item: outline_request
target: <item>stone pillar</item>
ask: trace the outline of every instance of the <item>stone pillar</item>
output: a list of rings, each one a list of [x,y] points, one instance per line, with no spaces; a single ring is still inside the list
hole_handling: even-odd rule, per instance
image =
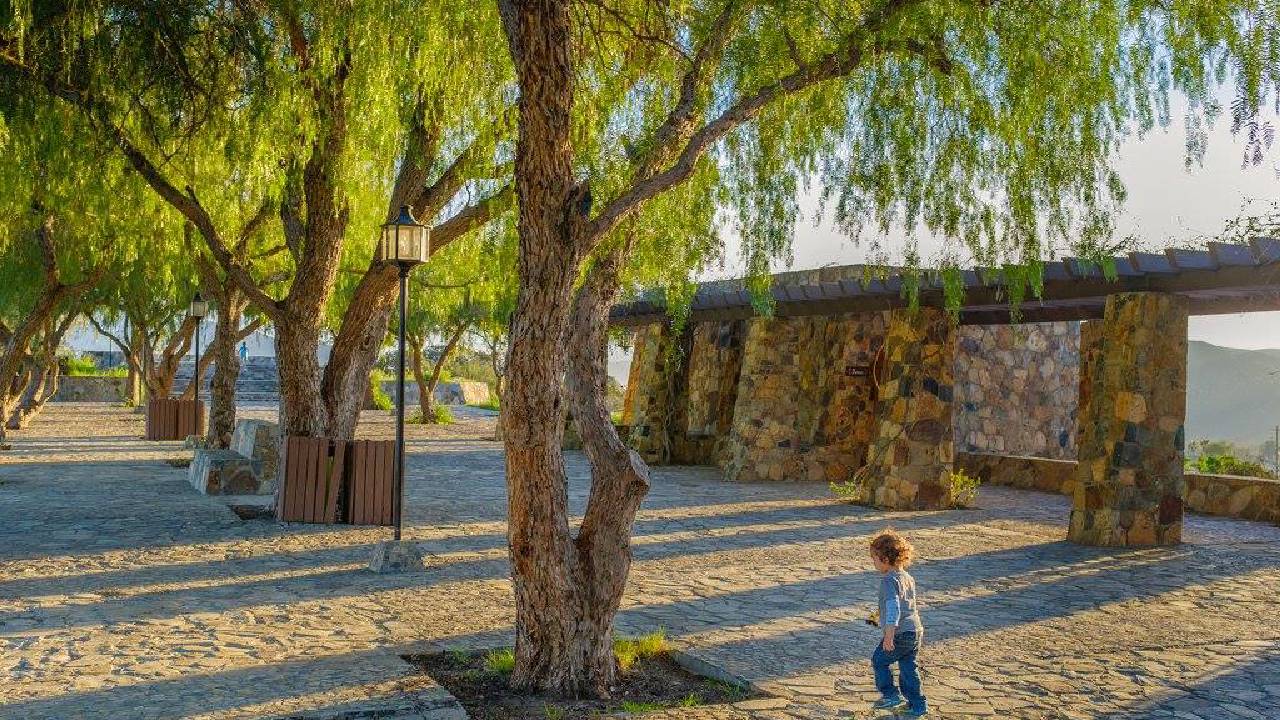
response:
[[[1079,450],[1069,540],[1082,544],[1112,546],[1171,544],[1180,542],[1185,492],[1183,465],[1187,343],[1187,307],[1182,297],[1146,292],[1109,295],[1103,320],[1085,323],[1081,331],[1081,370],[1078,439]]]
[[[684,439],[685,416],[687,403],[687,379],[688,359],[692,338],[691,328],[686,328],[680,336],[676,336],[668,325],[652,325],[645,328],[643,342],[637,338],[637,348],[630,377],[635,384],[631,404],[632,427],[630,444],[649,465],[666,465],[678,460],[677,444]]]
[[[954,454],[952,425],[953,379],[957,330],[944,310],[937,308],[920,308],[914,312],[904,309],[892,310],[884,347],[875,369],[878,390],[875,408],[877,422],[875,446],[864,470],[868,485],[868,499],[876,506],[891,509],[935,509],[948,507],[951,503],[949,478]]]

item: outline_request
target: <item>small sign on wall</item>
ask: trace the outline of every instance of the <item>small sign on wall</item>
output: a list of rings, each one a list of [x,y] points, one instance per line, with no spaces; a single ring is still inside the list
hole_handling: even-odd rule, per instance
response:
[[[870,374],[870,365],[862,364],[847,364],[844,370],[844,374],[849,377],[864,377]]]

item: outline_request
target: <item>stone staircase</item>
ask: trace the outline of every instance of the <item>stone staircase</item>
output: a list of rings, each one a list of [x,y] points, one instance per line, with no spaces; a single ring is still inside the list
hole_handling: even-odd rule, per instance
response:
[[[237,401],[244,403],[277,403],[279,399],[279,387],[277,363],[275,356],[250,356],[242,365],[236,388]],[[180,364],[175,378],[174,395],[184,392],[194,373],[194,363],[192,358],[185,358]],[[208,398],[209,385],[213,372],[211,365],[201,388],[202,397]]]

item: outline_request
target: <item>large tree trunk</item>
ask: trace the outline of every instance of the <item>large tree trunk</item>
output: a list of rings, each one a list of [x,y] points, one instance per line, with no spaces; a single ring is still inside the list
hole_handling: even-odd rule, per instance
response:
[[[288,436],[325,437],[327,428],[326,416],[321,394],[321,371],[317,356],[320,339],[320,318],[294,316],[276,324],[276,348],[280,386],[280,426],[282,439]]]
[[[357,287],[347,311],[344,315],[324,372],[322,394],[331,437],[346,440],[352,440],[365,399],[370,377],[387,333],[398,286],[398,273],[393,265],[377,265],[370,268]]]
[[[515,687],[574,695],[606,696],[616,670],[611,644],[612,608],[599,602],[595,536],[584,536],[580,547],[572,538],[567,515],[567,483],[560,446],[563,432],[565,350],[572,290],[581,258],[589,191],[575,183],[571,150],[572,69],[570,55],[571,27],[568,3],[547,1],[526,3],[504,2],[501,9],[520,84],[520,128],[516,157],[516,189],[519,200],[519,295],[512,320],[503,416],[509,495],[509,540],[516,609],[516,663],[511,682]]]

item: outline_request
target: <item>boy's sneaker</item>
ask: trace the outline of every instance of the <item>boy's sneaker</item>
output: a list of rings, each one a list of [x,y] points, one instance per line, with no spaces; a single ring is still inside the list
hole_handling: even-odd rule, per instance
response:
[[[928,712],[927,708],[920,710],[912,710],[908,708],[897,713],[898,717],[903,718],[922,718],[927,716]]]
[[[906,705],[906,701],[900,697],[892,698],[888,697],[884,697],[872,704],[872,708],[878,710],[891,710]]]

